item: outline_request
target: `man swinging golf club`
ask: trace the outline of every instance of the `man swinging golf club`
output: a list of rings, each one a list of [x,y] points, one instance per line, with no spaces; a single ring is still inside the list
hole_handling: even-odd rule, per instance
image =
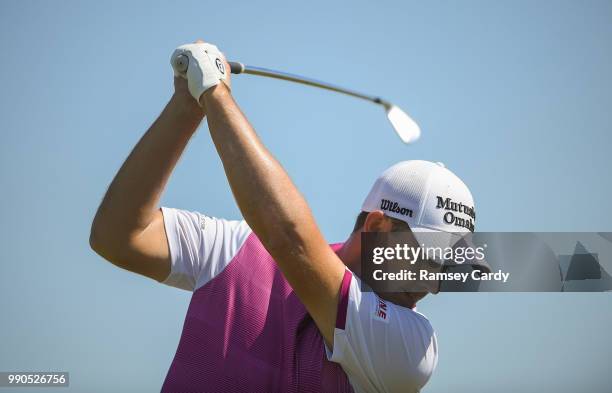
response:
[[[427,319],[412,308],[427,293],[379,294],[360,291],[360,232],[419,231],[467,231],[444,220],[445,210],[439,208],[437,196],[474,208],[472,197],[464,183],[443,166],[425,161],[405,161],[392,166],[379,177],[364,202],[353,231],[344,244],[330,246],[323,237],[306,202],[279,163],[265,147],[231,96],[229,69],[222,54],[211,44],[201,42],[180,46],[172,56],[187,56],[190,65],[184,73],[175,71],[175,91],[166,107],[135,147],[111,183],[93,222],[90,240],[93,249],[113,264],[172,286],[193,292],[178,348],[162,388],[163,392],[417,392],[428,381],[437,363],[437,344],[433,329]],[[229,221],[182,210],[158,207],[159,199],[180,155],[205,116],[210,132],[244,221]],[[462,210],[453,214],[470,219]],[[206,172],[197,184],[206,184]]]

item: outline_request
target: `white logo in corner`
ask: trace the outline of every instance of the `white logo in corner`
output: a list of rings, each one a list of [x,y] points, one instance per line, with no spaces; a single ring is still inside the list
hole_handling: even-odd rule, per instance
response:
[[[389,322],[390,310],[390,309],[387,303],[383,300],[379,298],[377,298],[377,302],[374,314],[374,319],[387,323]]]

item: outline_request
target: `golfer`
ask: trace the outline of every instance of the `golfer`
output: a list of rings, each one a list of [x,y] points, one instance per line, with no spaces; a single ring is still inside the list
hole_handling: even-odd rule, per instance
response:
[[[307,204],[283,168],[267,150],[232,97],[228,63],[216,47],[201,41],[179,47],[171,57],[183,56],[190,64],[185,72],[175,71],[174,94],[155,122],[137,144],[111,183],[93,221],[90,239],[91,248],[113,264],[171,286],[193,292],[177,350],[161,391],[169,392],[417,392],[427,383],[437,363],[437,340],[428,319],[413,308],[426,293],[379,294],[360,291],[360,232],[419,231],[457,232],[468,229],[455,223],[473,219],[473,198],[464,183],[442,165],[423,161],[403,161],[386,170],[375,182],[358,215],[354,229],[343,244],[327,244]],[[228,221],[199,213],[158,206],[160,197],[171,174],[187,144],[204,117],[244,221]],[[204,168],[193,184],[199,190],[206,190],[208,172]]]

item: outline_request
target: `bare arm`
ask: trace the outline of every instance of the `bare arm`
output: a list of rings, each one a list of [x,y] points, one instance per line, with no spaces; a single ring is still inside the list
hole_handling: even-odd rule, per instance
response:
[[[172,171],[191,137],[204,117],[204,112],[189,94],[186,81],[180,78],[175,78],[175,93],[158,118],[140,140],[122,166],[108,189],[93,221],[90,238],[91,247],[99,254],[117,266],[141,274],[162,282],[170,274],[170,256],[161,212],[158,207],[159,200]]]
[[[332,346],[339,292],[345,269],[343,264],[327,244],[316,224],[308,205],[281,166],[263,145],[225,86],[220,85],[204,93],[201,99],[207,111],[209,128],[237,203],[246,221],[275,260],[288,281],[316,323],[328,345]]]

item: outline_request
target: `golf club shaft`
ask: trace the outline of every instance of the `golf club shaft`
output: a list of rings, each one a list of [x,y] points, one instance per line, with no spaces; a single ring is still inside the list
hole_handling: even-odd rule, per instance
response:
[[[344,94],[372,102],[383,106],[387,108],[390,104],[379,97],[365,94],[321,81],[285,72],[273,70],[265,68],[246,65],[238,62],[229,62],[232,74],[248,74],[261,76],[293,82],[324,89]]]
[[[365,100],[383,106],[385,110],[387,117],[395,131],[400,137],[404,143],[411,143],[418,139],[420,135],[420,128],[414,120],[397,106],[376,96],[365,94],[321,81],[293,74],[264,68],[260,67],[248,66],[238,62],[229,62],[230,72],[234,74],[241,74],[243,73],[288,81],[328,90]],[[189,58],[185,55],[179,55],[172,59],[172,66],[176,72],[183,75],[187,72],[189,65]],[[220,71],[225,72],[219,63],[216,64]]]

